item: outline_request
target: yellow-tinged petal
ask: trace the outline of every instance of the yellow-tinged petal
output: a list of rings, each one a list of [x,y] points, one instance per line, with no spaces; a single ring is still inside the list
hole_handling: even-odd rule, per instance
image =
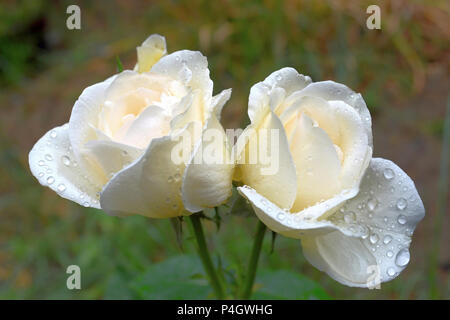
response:
[[[137,71],[141,73],[148,72],[155,63],[160,60],[163,56],[167,54],[166,44],[165,37],[157,34],[153,34],[144,41],[141,46],[137,47],[137,56],[138,58]]]

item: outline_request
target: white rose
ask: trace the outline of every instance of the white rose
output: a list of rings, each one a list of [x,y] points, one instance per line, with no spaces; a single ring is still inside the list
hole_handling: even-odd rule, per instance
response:
[[[236,176],[246,185],[239,188],[240,193],[250,201],[258,217],[272,230],[286,236],[301,239],[304,254],[312,264],[338,281],[349,286],[365,287],[392,279],[404,269],[409,261],[409,247],[415,226],[424,217],[424,207],[412,180],[397,166],[389,160],[372,157],[371,118],[363,98],[344,85],[329,81],[312,83],[310,78],[299,74],[293,68],[285,68],[273,73],[263,81],[253,86],[250,93],[248,113],[251,123],[241,136],[236,145],[244,146],[239,162],[249,151],[249,141],[261,138],[262,129],[277,129],[280,133],[275,147],[279,148],[279,168],[275,175],[261,175],[264,164],[239,164]],[[254,134],[246,135],[252,129]]]
[[[32,172],[42,185],[49,187],[63,197],[83,205],[102,209],[112,215],[138,214],[156,218],[174,217],[218,205],[227,199],[231,193],[231,180],[233,165],[205,164],[193,164],[192,159],[199,145],[207,143],[202,138],[204,130],[212,128],[226,137],[218,119],[221,109],[230,96],[231,90],[226,90],[213,97],[213,83],[210,78],[207,59],[199,52],[185,50],[166,55],[166,45],[164,37],[152,34],[138,49],[138,63],[134,71],[127,70],[102,82],[86,88],[74,105],[69,122],[62,126],[52,129],[37,142],[29,154],[29,163]],[[191,144],[179,155],[187,161],[173,161],[172,152],[179,142],[176,138],[187,134],[191,139]],[[231,155],[227,143],[218,146],[226,156]]]

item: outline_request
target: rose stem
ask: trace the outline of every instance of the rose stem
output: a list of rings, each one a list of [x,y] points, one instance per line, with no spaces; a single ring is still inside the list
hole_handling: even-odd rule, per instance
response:
[[[220,299],[224,299],[224,291],[221,283],[217,275],[210,256],[207,247],[203,230],[200,218],[197,214],[194,214],[189,217],[196,240],[197,250],[208,278],[217,298]]]
[[[267,227],[260,221],[258,221],[257,231],[255,236],[252,250],[248,269],[246,277],[242,295],[242,299],[248,299],[251,297],[253,285],[256,273],[258,262],[265,233]]]

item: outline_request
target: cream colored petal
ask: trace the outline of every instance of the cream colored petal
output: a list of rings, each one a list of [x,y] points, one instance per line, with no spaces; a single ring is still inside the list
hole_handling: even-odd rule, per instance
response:
[[[289,95],[296,91],[300,90],[304,88],[311,83],[311,78],[298,73],[294,68],[289,67],[285,67],[270,74],[263,82],[272,87],[276,87],[283,88],[288,96]]]
[[[174,79],[176,79],[193,89],[193,90],[198,89],[202,90],[205,100],[206,105],[210,105],[210,100],[212,96],[213,84],[212,80],[210,79],[207,58],[197,51],[182,50],[175,52],[163,57],[151,68],[150,73],[166,75]]]
[[[188,94],[180,101],[175,109],[180,110],[185,110],[173,117],[170,123],[171,132],[176,132],[183,128],[188,124],[192,122],[196,122],[203,123],[205,115],[204,108],[204,102],[202,99],[202,94],[201,90],[197,89]]]
[[[141,46],[137,47],[137,56],[138,58],[137,71],[141,73],[144,72],[148,72],[155,63],[160,60],[160,58],[167,54],[166,43],[165,38],[162,36],[157,34],[153,34],[144,41]]]
[[[113,141],[101,140],[92,140],[85,144],[83,152],[84,156],[90,160],[92,165],[97,167],[104,175],[104,184],[116,173],[140,157],[145,152],[141,149],[136,148],[132,146],[119,143]]]
[[[146,148],[151,140],[168,134],[170,130],[170,119],[166,113],[165,110],[156,106],[149,106],[141,112],[138,116],[132,123],[124,135],[120,140],[122,143],[142,149]]]
[[[300,114],[297,126],[290,142],[290,150],[296,167],[297,187],[297,193],[295,201],[291,211],[300,211],[321,201],[331,198],[340,192],[341,188],[341,184],[339,179],[341,166],[340,161],[335,148],[331,140],[325,132],[319,127],[314,126],[312,120],[305,114]]]
[[[191,212],[197,212],[207,208],[218,206],[228,199],[231,195],[232,189],[232,179],[234,164],[231,158],[231,153],[225,132],[215,115],[212,115],[203,131],[202,138],[198,142],[184,173],[182,187],[182,195],[185,208]]]
[[[237,142],[234,149],[234,153],[238,155],[237,159],[242,182],[247,185],[251,186],[261,194],[271,200],[282,208],[291,208],[296,196],[297,190],[297,182],[294,162],[290,152],[287,138],[282,124],[276,114],[266,110],[266,116],[261,117],[261,123],[255,122],[242,133]]]
[[[168,136],[153,139],[148,148],[141,158],[113,176],[103,189],[101,196],[101,205],[103,210],[112,215],[118,215],[123,216],[131,214],[138,214],[154,218],[167,218],[174,217],[186,214],[182,204],[181,191],[182,178],[185,166],[184,162],[178,163],[173,161],[172,156],[172,151],[179,142],[179,141]],[[195,128],[192,122],[181,134],[188,130],[188,135],[194,136],[189,132]]]
[[[325,272],[331,277],[342,284],[353,287],[367,287],[371,282],[374,273],[378,273],[377,263],[376,259],[369,249],[364,245],[362,240],[357,238],[349,237],[338,231],[334,231],[326,234],[313,237],[305,237],[301,240],[304,255],[309,262],[318,269]]]
[[[211,108],[215,115],[218,120],[220,120],[223,107],[228,100],[230,99],[232,91],[231,87],[230,89],[223,90],[223,91],[213,97],[211,103]]]
[[[249,96],[248,107],[248,115],[252,123],[254,122],[258,122],[262,121],[261,118],[265,113],[265,110],[268,108],[270,99],[270,93],[271,87],[263,82],[259,82],[251,87]]]
[[[335,100],[344,102],[354,108],[360,116],[362,121],[368,138],[369,144],[372,148],[372,141],[371,118],[369,111],[364,100],[361,95],[356,93],[346,86],[332,81],[322,81],[320,82],[313,82],[300,91],[294,93],[293,97],[306,96],[314,96],[322,98],[328,101]]]
[[[47,186],[56,192],[62,197],[70,200],[87,207],[100,208],[97,194],[101,191],[101,187],[91,180],[91,175],[78,165],[69,138],[69,126],[67,124],[55,128],[46,133],[33,147],[29,154],[29,164],[31,172],[43,186]]]
[[[387,159],[375,158],[371,162],[362,181],[359,194],[355,198],[348,200],[342,208],[329,218],[339,229],[341,233],[353,236],[354,241],[359,241],[373,255],[379,269],[380,278],[383,283],[394,278],[407,266],[410,257],[409,248],[413,232],[418,222],[423,219],[425,211],[423,204],[412,180],[396,165]],[[365,286],[364,283],[359,282],[357,277],[352,278],[349,273],[347,280],[352,280],[354,286]],[[321,268],[328,273],[336,272],[330,266]]]
[[[103,183],[103,179],[102,175],[97,173],[95,169],[91,167],[89,163],[85,161],[82,155],[83,146],[88,141],[98,139],[98,132],[94,129],[97,125],[97,121],[105,100],[107,90],[111,83],[115,80],[116,76],[113,76],[102,82],[93,85],[83,90],[83,92],[75,103],[69,121],[69,137],[72,148],[73,148],[74,158],[83,169],[90,174],[90,178],[95,184],[100,185]]]
[[[347,200],[353,197],[358,193],[357,189],[343,191],[335,197],[315,205],[297,213],[292,213],[285,209],[281,208],[249,186],[238,187],[239,193],[245,197],[251,204],[256,214],[261,221],[266,224],[268,228],[287,237],[299,239],[305,236],[314,236],[323,234],[340,229],[330,221],[318,219],[322,216],[336,211],[338,207]]]

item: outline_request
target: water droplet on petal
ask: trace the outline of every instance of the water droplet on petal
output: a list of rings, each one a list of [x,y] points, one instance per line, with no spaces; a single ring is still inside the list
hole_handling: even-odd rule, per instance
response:
[[[384,177],[388,180],[390,180],[394,177],[394,173],[392,169],[388,168],[386,168],[383,172]]]
[[[282,76],[281,75],[277,75],[276,78],[277,81],[281,81],[282,80]]]
[[[347,223],[351,223],[355,221],[356,217],[355,213],[351,211],[346,213],[345,213],[344,217],[344,221]]]
[[[42,160],[39,160],[38,163],[39,166],[44,166],[45,164],[46,163]]]
[[[378,242],[379,238],[377,234],[374,233],[370,235],[369,239],[372,244],[376,244]]]
[[[395,260],[396,265],[400,267],[404,267],[405,266],[409,263],[410,259],[410,254],[408,249],[404,248],[405,249],[401,249],[397,254]]]
[[[392,267],[391,267],[387,269],[387,272],[388,276],[392,277],[392,276],[396,275],[394,274],[396,273],[394,268]]]
[[[374,211],[376,208],[378,204],[378,201],[376,199],[372,198],[370,198],[367,203],[367,206],[370,211]]]
[[[47,183],[50,185],[54,183],[55,179],[51,176],[50,175],[47,179]]]
[[[56,138],[57,136],[57,134],[55,130],[52,130],[50,133],[51,138]]]
[[[392,258],[394,254],[390,249],[389,251],[387,251],[386,255],[388,258]]]
[[[387,245],[388,244],[392,241],[392,236],[388,235],[386,235],[383,239],[383,243]]]
[[[402,198],[399,198],[397,201],[396,205],[398,210],[403,210],[407,207],[407,203],[406,199]]]
[[[405,225],[407,221],[405,216],[403,215],[399,215],[397,219],[397,222],[402,225]]]
[[[63,184],[59,184],[57,188],[59,190],[57,191],[64,192],[66,190],[66,186]]]
[[[277,215],[277,219],[281,221],[283,221],[285,217],[285,216],[284,212],[279,212]]]
[[[69,157],[67,156],[62,156],[61,159],[62,163],[66,166],[70,166],[70,164],[71,162]]]
[[[51,161],[52,161],[53,157],[49,154],[46,154],[45,157],[46,160]]]

